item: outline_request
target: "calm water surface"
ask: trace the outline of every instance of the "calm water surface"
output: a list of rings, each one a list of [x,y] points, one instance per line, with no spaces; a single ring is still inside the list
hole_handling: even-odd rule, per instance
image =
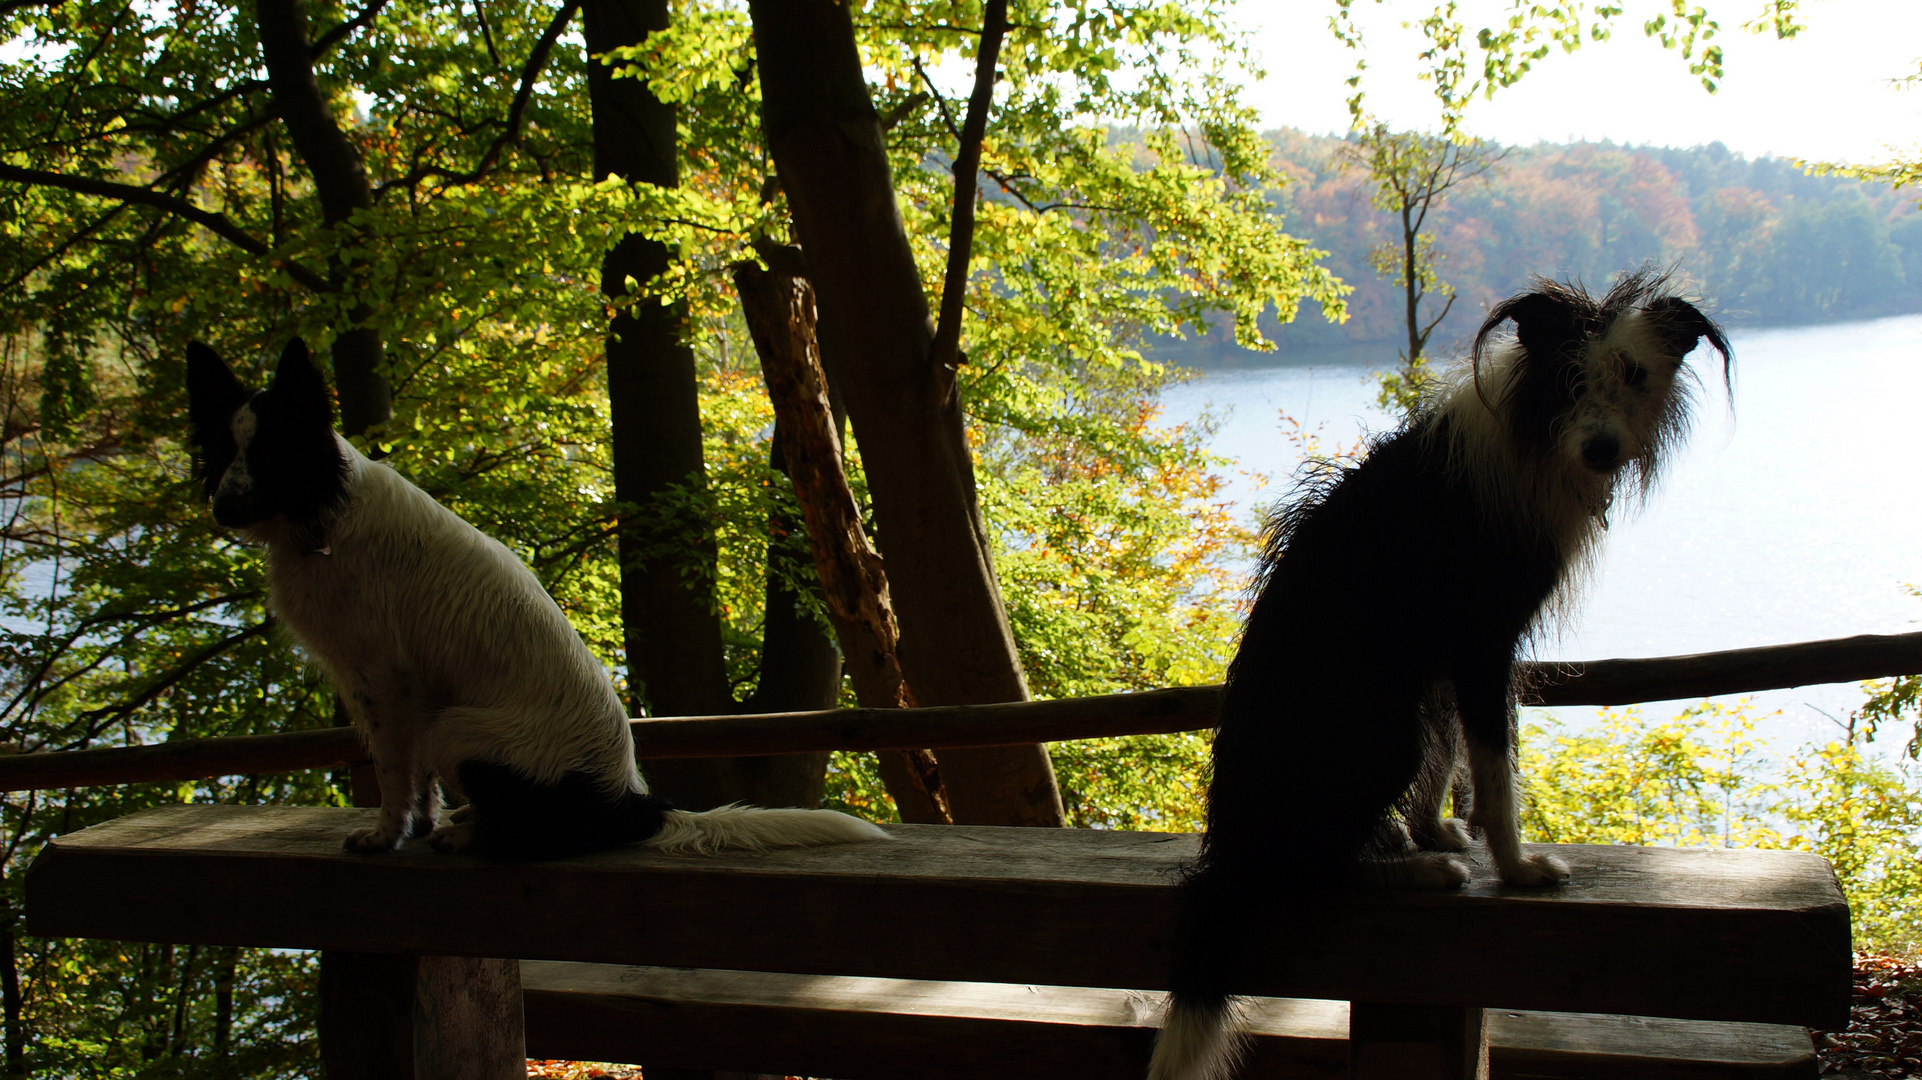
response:
[[[1922,603],[1901,589],[1922,575],[1922,315],[1865,322],[1737,333],[1733,409],[1709,352],[1695,354],[1705,385],[1694,433],[1644,510],[1615,523],[1604,542],[1599,570],[1582,606],[1537,655],[1545,659],[1657,656],[1868,633],[1918,630]],[[1373,372],[1395,363],[1391,344],[1376,362],[1358,361],[1354,349],[1329,358],[1285,358],[1266,366],[1211,370],[1165,395],[1168,420],[1181,422],[1211,411],[1221,422],[1212,447],[1238,464],[1230,493],[1247,513],[1285,494],[1302,454],[1284,417],[1319,435],[1325,447],[1352,445],[1364,432],[1387,430],[1394,421],[1374,406]],[[1843,717],[1863,699],[1853,685],[1803,688],[1753,696],[1760,711],[1782,710],[1763,724],[1772,741],[1799,744],[1835,732],[1827,716]],[[1576,721],[1593,710],[1555,710]]]

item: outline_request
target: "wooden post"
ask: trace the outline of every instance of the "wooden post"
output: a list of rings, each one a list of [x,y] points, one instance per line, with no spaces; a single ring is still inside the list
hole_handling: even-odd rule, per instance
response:
[[[1476,1008],[1394,1005],[1354,1002],[1350,1011],[1350,1056],[1352,1080],[1489,1080],[1489,1048],[1485,1010]]]
[[[519,1080],[526,1075],[518,961],[508,960],[323,951],[321,961],[320,1035],[323,1064],[329,1080]]]
[[[526,1073],[523,1007],[518,960],[321,951],[319,1036],[324,1071],[329,1080],[524,1080]],[[354,805],[379,807],[380,797],[371,762],[360,762],[351,770]]]

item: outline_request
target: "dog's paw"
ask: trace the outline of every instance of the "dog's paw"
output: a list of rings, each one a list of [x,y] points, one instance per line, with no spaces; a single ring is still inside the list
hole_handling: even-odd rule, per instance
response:
[[[1463,860],[1448,854],[1415,852],[1382,859],[1364,861],[1361,870],[1361,881],[1372,886],[1398,890],[1423,891],[1444,891],[1457,888],[1469,881],[1470,869]]]
[[[1407,887],[1421,890],[1444,891],[1461,887],[1470,880],[1470,872],[1467,862],[1445,854],[1425,853],[1409,860],[1409,881]]]
[[[401,837],[384,832],[379,827],[356,830],[347,836],[343,845],[346,850],[361,853],[375,853],[388,852],[398,849]]]
[[[418,839],[432,835],[436,830],[436,822],[433,817],[416,813],[410,822],[406,835],[407,839]]]
[[[447,814],[447,820],[454,824],[460,824],[468,822],[472,818],[473,812],[472,804],[468,803],[455,808]]]
[[[449,824],[436,829],[428,836],[428,842],[436,852],[443,854],[458,854],[468,851],[474,846],[477,835],[477,826],[470,821],[456,824]]]
[[[1470,843],[1469,826],[1460,818],[1445,818],[1437,821],[1431,828],[1424,830],[1417,840],[1419,848],[1427,851],[1452,853],[1466,851]]]
[[[1522,857],[1517,863],[1497,868],[1504,884],[1522,887],[1548,887],[1557,886],[1570,877],[1570,871],[1566,863],[1553,855],[1539,854]]]

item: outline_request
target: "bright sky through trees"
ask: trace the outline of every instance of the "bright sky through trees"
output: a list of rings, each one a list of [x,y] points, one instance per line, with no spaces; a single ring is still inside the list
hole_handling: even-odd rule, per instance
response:
[[[1706,94],[1679,58],[1643,36],[1640,25],[1656,6],[1630,3],[1611,41],[1570,56],[1552,55],[1514,89],[1473,105],[1467,114],[1470,133],[1508,144],[1580,139],[1685,146],[1720,140],[1740,153],[1866,163],[1888,159],[1888,146],[1912,150],[1922,139],[1922,89],[1897,89],[1890,81],[1914,72],[1922,49],[1922,5],[1910,0],[1807,0],[1800,8],[1807,30],[1792,42],[1748,33],[1739,27],[1760,9],[1752,0],[1720,0],[1708,6],[1724,27],[1716,39],[1726,52],[1726,76],[1717,95]],[[1344,102],[1354,55],[1338,45],[1326,27],[1332,4],[1242,2],[1232,17],[1253,32],[1268,78],[1247,90],[1244,99],[1261,110],[1263,126],[1287,125],[1315,133],[1342,133],[1350,126]],[[1362,0],[1354,5],[1369,38],[1369,107],[1394,127],[1433,127],[1438,112],[1429,87],[1414,80],[1421,35],[1400,29],[1400,20],[1424,13],[1429,5],[1399,0],[1380,6]],[[1506,4],[1464,0],[1462,17],[1472,26],[1490,25]]]

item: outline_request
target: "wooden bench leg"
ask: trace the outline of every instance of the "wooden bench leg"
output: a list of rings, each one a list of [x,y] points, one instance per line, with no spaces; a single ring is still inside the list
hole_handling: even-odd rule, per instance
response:
[[[1490,1055],[1485,1013],[1483,1009],[1379,1004],[1355,1002],[1350,1009],[1350,1047],[1351,1075],[1356,1080],[1488,1080]]]
[[[526,1074],[522,1004],[518,960],[371,954],[324,951],[321,957],[321,1006],[319,1027],[323,1065],[330,1080],[523,1080]]]

